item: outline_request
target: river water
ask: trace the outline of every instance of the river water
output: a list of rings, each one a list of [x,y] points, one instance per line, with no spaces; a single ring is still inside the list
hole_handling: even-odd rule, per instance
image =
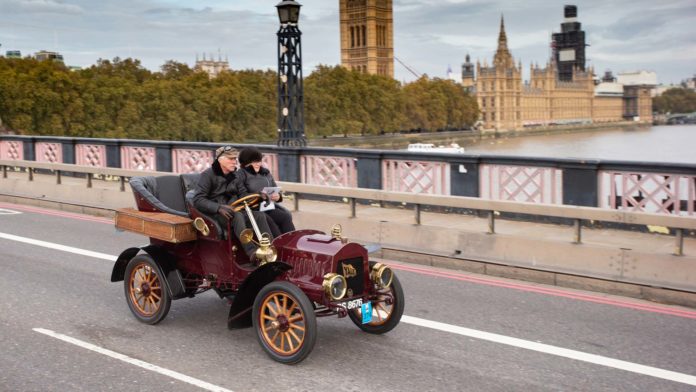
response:
[[[622,128],[562,134],[538,135],[492,139],[482,139],[474,142],[460,143],[465,148],[466,153],[475,154],[544,157],[619,160],[646,162],[688,163],[696,165],[696,125],[671,125],[646,127]]]

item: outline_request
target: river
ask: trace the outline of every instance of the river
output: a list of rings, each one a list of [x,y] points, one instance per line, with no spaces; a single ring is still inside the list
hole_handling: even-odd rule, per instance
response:
[[[591,131],[565,134],[537,135],[492,139],[484,139],[467,143],[459,143],[464,147],[467,153],[474,154],[524,156],[590,159],[591,158],[614,160],[684,163],[696,164],[696,125],[671,125],[665,126],[641,127]]]

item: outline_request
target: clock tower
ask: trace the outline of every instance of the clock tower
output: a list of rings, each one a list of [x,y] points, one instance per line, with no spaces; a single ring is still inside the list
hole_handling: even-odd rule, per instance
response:
[[[552,44],[553,50],[553,56],[557,69],[559,81],[569,81],[573,80],[573,73],[576,68],[579,71],[585,71],[585,33],[581,28],[581,24],[577,19],[577,7],[574,5],[566,5],[564,8],[564,21],[561,25],[561,33],[553,33],[553,40]]]

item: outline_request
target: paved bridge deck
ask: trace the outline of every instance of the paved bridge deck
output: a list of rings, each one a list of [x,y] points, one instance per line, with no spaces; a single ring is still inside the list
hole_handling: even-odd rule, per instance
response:
[[[496,219],[495,234],[488,234],[488,219],[470,215],[421,212],[421,225],[414,224],[414,211],[410,208],[382,208],[377,205],[356,205],[356,218],[350,218],[350,204],[300,199],[298,211],[293,213],[297,228],[312,228],[327,231],[336,223],[341,223],[346,237],[361,242],[379,243],[382,247],[378,257],[434,266],[444,267],[582,289],[594,290],[696,307],[696,238],[684,238],[684,256],[674,256],[675,238],[668,235],[609,229],[585,228],[582,233],[582,244],[573,244],[573,226]],[[134,206],[131,190],[120,191],[118,182],[94,181],[92,188],[86,188],[84,179],[62,176],[62,185],[56,185],[55,176],[36,174],[33,182],[27,181],[27,173],[10,172],[7,179],[0,179],[0,201],[17,202],[109,216],[110,212],[80,205],[109,209]],[[292,209],[292,199],[288,198],[285,205]]]

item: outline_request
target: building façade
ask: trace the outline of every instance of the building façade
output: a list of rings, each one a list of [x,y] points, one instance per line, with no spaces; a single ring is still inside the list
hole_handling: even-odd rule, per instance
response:
[[[392,0],[339,0],[341,52],[341,64],[346,68],[366,73],[394,77],[393,7]]]
[[[463,86],[472,86],[481,112],[482,129],[507,130],[518,130],[536,126],[616,122],[630,120],[652,123],[652,101],[650,89],[655,86],[650,82],[644,83],[634,80],[626,84],[611,82],[595,83],[593,67],[585,68],[584,62],[584,32],[579,31],[580,25],[575,20],[577,9],[573,9],[573,29],[567,32],[583,38],[563,41],[566,46],[556,51],[544,68],[530,64],[530,80],[523,83],[521,62],[516,64],[508,48],[504,22],[501,18],[498,46],[491,65],[476,63],[476,72],[462,72]],[[554,40],[562,40],[562,33],[554,35]],[[578,50],[577,56],[571,56],[570,50]],[[575,49],[569,48],[568,42],[575,44]],[[566,20],[569,14],[566,6]],[[577,63],[578,59],[582,60],[581,64]]]

